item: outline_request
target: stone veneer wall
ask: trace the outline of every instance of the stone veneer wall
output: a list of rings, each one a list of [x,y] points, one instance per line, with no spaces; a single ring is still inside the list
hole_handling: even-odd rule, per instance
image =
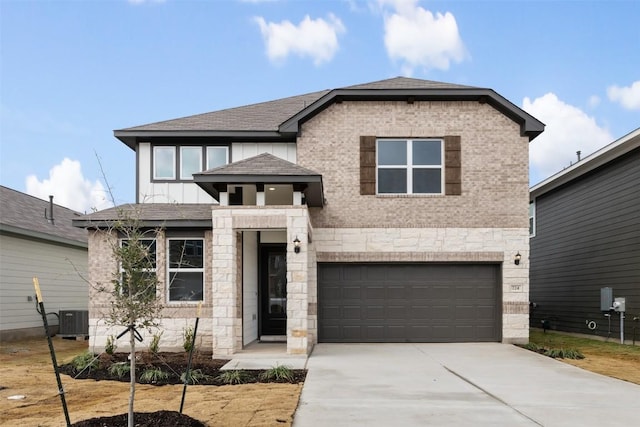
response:
[[[213,258],[212,262],[213,284],[213,312],[212,323],[214,355],[229,356],[242,349],[242,325],[241,298],[241,265],[238,261],[239,247],[241,243],[239,231],[248,230],[287,230],[287,353],[292,354],[306,354],[310,351],[314,335],[309,335],[309,283],[314,284],[314,279],[309,278],[309,263],[313,258],[306,236],[311,232],[307,206],[215,206],[212,211],[213,228],[212,235]],[[300,253],[295,254],[292,241],[297,237],[302,241]]]
[[[89,298],[89,320],[90,350],[98,352],[103,351],[108,338],[118,336],[122,331],[124,326],[107,326],[105,320],[108,314],[110,297],[109,293],[113,286],[111,282],[118,271],[118,265],[113,255],[113,245],[119,244],[116,232],[99,231],[91,230],[89,234],[89,279],[90,283]],[[167,302],[166,273],[166,241],[164,232],[160,231],[156,237],[157,257],[156,272],[159,282],[157,292],[164,305],[159,328],[140,331],[143,337],[143,343],[139,344],[140,348],[148,347],[153,335],[162,332],[160,343],[160,351],[183,351],[184,330],[190,326],[194,326],[197,312],[197,302],[183,303]],[[197,345],[208,350],[212,345],[212,335],[210,319],[212,315],[212,273],[209,267],[212,263],[212,231],[203,232],[205,247],[204,300],[202,305],[198,330]],[[127,351],[129,347],[127,335],[117,341],[119,351]],[[171,237],[181,237],[179,233],[172,231]]]
[[[318,262],[485,262],[502,264],[502,341],[510,343],[526,343],[528,339],[528,312],[529,306],[528,291],[529,287],[528,278],[528,229],[462,228],[357,228],[347,229],[315,228],[314,238]],[[518,251],[523,256],[520,265],[514,265],[514,256]]]

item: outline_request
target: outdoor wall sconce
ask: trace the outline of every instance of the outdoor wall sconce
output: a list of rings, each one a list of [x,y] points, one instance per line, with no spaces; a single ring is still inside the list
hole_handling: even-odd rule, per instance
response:
[[[518,251],[514,258],[514,261],[515,265],[519,265],[520,263],[521,258],[521,254],[518,252],[520,251]]]
[[[294,251],[295,253],[299,253],[300,251],[300,245],[301,243],[297,236],[296,237],[293,242],[294,246]]]

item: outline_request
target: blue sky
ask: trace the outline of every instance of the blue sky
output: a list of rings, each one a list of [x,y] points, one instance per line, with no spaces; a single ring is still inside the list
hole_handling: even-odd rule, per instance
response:
[[[399,75],[491,88],[547,124],[547,131],[531,143],[531,184],[536,183],[575,161],[577,149],[585,156],[640,127],[640,1],[525,1],[331,0],[325,1],[269,0],[182,1],[178,0],[30,1],[0,0],[0,184],[47,199],[53,193],[58,203],[82,211],[109,206],[101,167],[118,204],[135,201],[135,153],[113,137],[113,130],[294,95],[394,77]]]

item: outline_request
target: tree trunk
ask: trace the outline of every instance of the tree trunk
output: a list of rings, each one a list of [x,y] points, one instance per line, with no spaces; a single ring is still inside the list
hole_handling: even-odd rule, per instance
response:
[[[128,419],[128,427],[134,427],[134,403],[135,391],[136,377],[135,372],[136,364],[135,341],[135,336],[133,328],[129,330],[130,334],[130,394],[129,398]]]

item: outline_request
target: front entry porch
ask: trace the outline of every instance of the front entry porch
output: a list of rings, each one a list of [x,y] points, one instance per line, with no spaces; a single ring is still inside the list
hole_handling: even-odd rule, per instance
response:
[[[213,208],[213,239],[212,264],[213,288],[213,356],[229,358],[242,355],[254,345],[272,345],[271,350],[282,349],[286,355],[307,355],[316,341],[316,263],[307,206],[218,206]],[[277,347],[277,341],[284,342]],[[294,245],[294,241],[299,242],[299,246]]]

